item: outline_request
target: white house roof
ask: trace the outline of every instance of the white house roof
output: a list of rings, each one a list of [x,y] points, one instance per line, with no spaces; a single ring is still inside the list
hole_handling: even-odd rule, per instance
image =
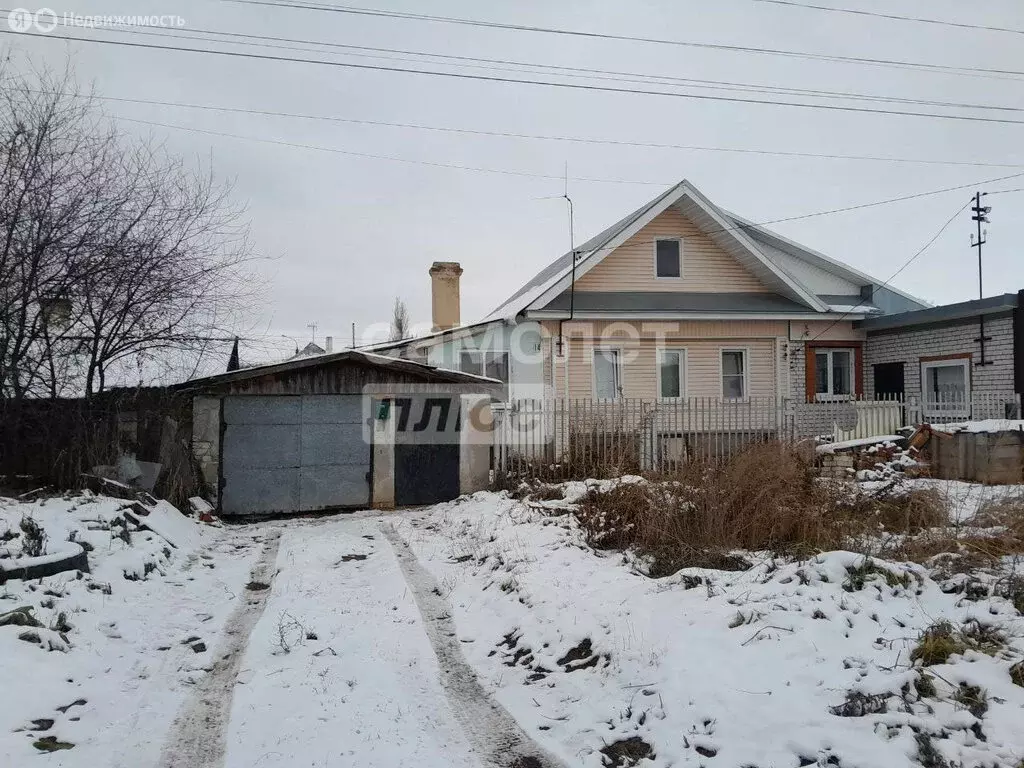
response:
[[[849,311],[855,307],[868,312],[875,307],[848,301],[836,302],[826,300],[826,295],[856,295],[863,286],[881,286],[882,282],[722,209],[709,200],[687,180],[683,180],[575,249],[577,279],[672,205],[676,206],[712,240],[758,278],[768,289],[811,312]],[[527,310],[543,308],[568,289],[572,278],[573,254],[567,252],[547,266],[492,312],[485,320],[511,318]],[[911,296],[890,288],[895,293],[923,307],[927,304]]]

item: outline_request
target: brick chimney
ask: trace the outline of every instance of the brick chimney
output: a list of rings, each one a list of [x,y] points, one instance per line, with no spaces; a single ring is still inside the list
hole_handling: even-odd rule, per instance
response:
[[[446,330],[458,326],[460,322],[460,277],[463,271],[459,263],[455,262],[434,262],[430,268],[432,305],[432,322],[434,331]]]

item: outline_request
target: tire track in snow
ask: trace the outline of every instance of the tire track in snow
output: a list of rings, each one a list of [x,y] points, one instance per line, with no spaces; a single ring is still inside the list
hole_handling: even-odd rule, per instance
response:
[[[224,763],[227,727],[230,717],[234,687],[251,633],[263,612],[271,590],[266,589],[255,591],[245,590],[238,604],[227,621],[223,632],[224,644],[216,649],[216,659],[211,669],[196,686],[195,690],[179,711],[161,752],[157,768],[220,768]],[[250,581],[272,584],[280,541],[280,531],[273,531],[266,540],[260,558],[252,568]]]
[[[488,768],[568,768],[563,763],[534,742],[507,710],[486,692],[463,655],[456,636],[449,603],[443,596],[435,579],[419,562],[407,543],[391,524],[381,524],[380,529],[391,545],[423,620],[424,629],[437,657],[442,685],[453,711],[468,739],[480,752]]]

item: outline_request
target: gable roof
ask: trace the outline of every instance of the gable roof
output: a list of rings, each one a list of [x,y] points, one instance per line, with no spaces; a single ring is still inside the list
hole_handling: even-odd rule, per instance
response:
[[[349,349],[337,352],[295,357],[279,362],[267,363],[193,379],[174,385],[174,389],[186,390],[215,388],[228,383],[270,375],[281,375],[305,369],[342,364],[352,364],[372,367],[385,371],[401,372],[418,377],[427,382],[466,384],[477,384],[495,389],[504,386],[499,380],[442,368],[427,364],[366,352]]]
[[[709,200],[687,180],[683,180],[578,247],[572,252],[564,254],[542,270],[488,316],[488,320],[514,317],[528,310],[553,309],[563,301],[559,299],[571,286],[574,252],[576,256],[576,280],[671,206],[675,205],[716,244],[732,256],[764,284],[767,292],[776,294],[805,312],[834,312],[829,302],[797,277],[792,269],[787,269],[786,259],[794,258],[858,287],[880,284],[868,276],[724,210]],[[923,302],[900,292],[894,291],[910,301],[926,307]],[[866,312],[876,308],[866,305],[860,308]]]
[[[869,275],[788,238],[776,232],[730,212],[720,209],[737,226],[742,227],[766,252],[770,258],[776,251],[836,276],[860,285],[869,285],[882,286],[882,282]],[[886,289],[924,308],[930,306],[927,302],[885,283]]]

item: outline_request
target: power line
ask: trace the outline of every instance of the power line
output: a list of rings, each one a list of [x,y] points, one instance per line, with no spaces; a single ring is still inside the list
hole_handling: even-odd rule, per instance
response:
[[[881,284],[881,288],[888,287],[894,279],[919,257],[936,241],[962,212],[973,202],[973,198],[958,209],[925,244],[885,281]],[[842,313],[837,319],[808,341],[813,342],[825,334],[866,302],[867,298],[862,298],[858,303]]]
[[[854,113],[887,115],[1000,124],[1024,124],[1024,120],[1002,118],[894,110],[831,104],[819,104],[703,94],[696,94],[646,89],[618,88],[607,86],[448,72],[401,67],[393,67],[293,57],[282,57],[246,52],[157,45],[118,40],[110,40],[64,35],[23,33],[0,29],[2,33],[49,40],[67,40],[144,49],[205,54],[268,61],[313,64],[359,70],[413,74],[488,82],[538,86],[585,91],[671,97],[695,100],[764,105]]]
[[[705,89],[868,101],[961,109],[976,109],[1021,112],[1024,108],[1001,105],[953,102],[841,91],[680,77],[668,75],[554,65],[542,63],[466,56],[402,49],[386,48],[213,30],[171,28],[161,31],[138,29],[118,29],[119,33],[276,49],[320,53],[324,51],[302,46],[317,46],[343,50],[340,55],[445,66],[461,66],[485,70],[548,75],[623,82],[680,86]],[[453,61],[430,61],[375,55],[381,53],[447,59]],[[244,38],[240,41],[215,39],[201,35]],[[271,44],[276,42],[297,43],[301,46]],[[182,34],[195,31],[196,35]],[[1,16],[7,9],[0,9]],[[351,51],[374,53],[355,53]]]
[[[562,174],[544,174],[522,171],[471,166],[435,161],[419,160],[302,143],[248,136],[200,128],[119,116],[114,116],[119,120],[152,126],[199,133],[203,134],[309,150],[329,152],[348,156],[441,168],[529,178],[550,179],[563,179]],[[612,183],[665,186],[665,181],[647,181],[582,177],[575,177],[575,181],[599,183]]]
[[[226,0],[234,3],[339,13],[386,18],[391,18],[516,31],[675,46],[800,58],[815,60],[872,65],[877,66],[939,71],[957,74],[981,73],[991,75],[1021,75],[1019,71],[974,67],[959,67],[948,65],[900,60],[822,54],[760,47],[697,42],[671,39],[624,35],[578,30],[506,23],[459,17],[434,15],[351,6],[331,5],[324,3],[305,3],[282,0]]]
[[[876,12],[866,10],[824,6],[790,0],[753,0],[757,2],[761,2],[790,7],[846,14],[874,17],[891,20],[921,23],[958,28],[1019,34],[1024,34],[1024,30],[1004,27],[956,22],[931,18],[909,16]]]
[[[369,159],[374,159],[443,168],[521,177],[562,180],[565,176],[554,174],[540,174],[516,170],[484,168],[432,161],[419,160],[367,153],[271,139],[266,139],[140,119],[119,117],[118,119],[141,124],[237,139],[341,154]],[[859,204],[754,223],[741,224],[737,226],[707,230],[707,234],[731,231],[740,231],[758,227],[853,211],[947,193],[977,186],[1024,177],[1024,171],[995,178]],[[575,181],[603,183],[616,183],[666,186],[665,182],[575,177]]]
[[[859,155],[851,155],[768,150],[748,148],[703,146],[597,138],[535,134],[501,131],[493,131],[446,126],[442,126],[288,112],[135,98],[104,96],[91,94],[80,96],[121,103],[140,104],[241,114],[385,127],[389,127],[502,138],[524,139],[610,146],[737,153],[802,158],[868,161],[931,165],[1010,168],[1024,168],[1024,163],[997,163]]]

